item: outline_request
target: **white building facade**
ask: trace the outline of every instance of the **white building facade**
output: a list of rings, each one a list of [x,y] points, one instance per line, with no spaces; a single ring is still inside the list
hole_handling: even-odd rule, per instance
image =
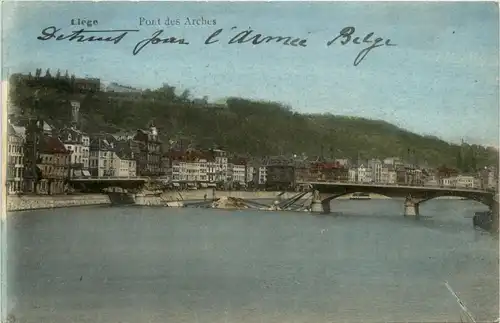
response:
[[[8,137],[8,152],[6,160],[7,168],[7,178],[6,182],[8,194],[13,194],[17,193],[22,192],[23,188],[24,162],[24,137],[18,134],[14,128],[14,127],[8,124],[8,131],[7,129]]]
[[[456,177],[456,187],[459,188],[475,188],[477,184],[476,181],[476,179],[472,176],[468,176],[460,175]]]
[[[254,179],[254,183],[255,183],[258,185],[265,185],[267,180],[267,170],[266,166],[259,166],[255,167]]]
[[[231,163],[232,167],[231,171],[232,177],[231,179],[233,183],[237,183],[241,185],[245,185],[246,183],[246,169],[245,165],[236,164],[232,164]]]
[[[348,171],[348,178],[349,182],[357,183],[357,168],[350,168]]]
[[[136,160],[131,157],[114,152],[112,152],[113,164],[112,168],[114,172],[113,172],[112,176],[119,177],[136,177]]]
[[[376,159],[372,159],[368,161],[368,168],[371,169],[371,178],[373,182],[377,183],[381,183],[382,181],[381,177],[382,173],[382,163],[380,160]]]
[[[372,178],[372,172],[371,168],[365,167],[364,165],[360,165],[357,170],[357,176],[358,174],[357,181],[359,183],[372,183],[373,179]]]
[[[92,176],[101,177],[110,177],[114,176],[115,172],[114,154],[113,148],[107,140],[99,137],[95,137],[91,142],[90,146],[89,169]]]
[[[72,177],[81,177],[90,176],[89,170],[90,166],[90,137],[84,133],[78,130],[74,127],[69,128],[63,128],[59,133],[59,137],[62,142],[67,150],[70,151],[70,163],[71,173],[70,173]]]

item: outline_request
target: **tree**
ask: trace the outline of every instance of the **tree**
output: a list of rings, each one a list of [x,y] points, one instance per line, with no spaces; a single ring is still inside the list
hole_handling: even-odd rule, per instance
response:
[[[187,90],[184,90],[180,96],[180,100],[183,102],[189,102],[190,100],[191,95],[189,90],[185,89]]]
[[[171,86],[166,83],[164,83],[160,88],[154,91],[155,95],[156,93],[157,98],[172,102],[176,99],[175,91],[175,87]]]

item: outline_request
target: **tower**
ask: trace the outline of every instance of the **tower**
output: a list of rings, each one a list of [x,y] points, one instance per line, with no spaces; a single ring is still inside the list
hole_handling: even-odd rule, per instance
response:
[[[71,106],[71,120],[73,128],[78,126],[79,118],[80,102],[78,101],[72,100],[71,102],[70,100]]]
[[[156,127],[155,127],[153,123],[150,127],[150,131],[153,136],[157,136],[158,135],[158,131]]]

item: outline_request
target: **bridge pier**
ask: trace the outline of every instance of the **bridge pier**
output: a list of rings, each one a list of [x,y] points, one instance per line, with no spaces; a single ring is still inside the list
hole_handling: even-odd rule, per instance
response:
[[[405,217],[409,217],[417,219],[419,218],[419,204],[415,200],[410,197],[407,197],[404,203],[404,215]]]
[[[313,213],[320,213],[325,214],[330,213],[330,200],[322,200],[320,195],[318,191],[317,190],[313,192],[313,195],[310,210]]]
[[[499,211],[500,213],[499,206],[498,195],[496,195],[493,201],[492,205],[490,209],[492,218],[492,226],[491,228],[492,232],[497,233],[499,232],[499,215],[500,217]]]
[[[324,212],[322,202],[321,204],[321,200],[313,200],[311,204],[311,208],[310,209],[312,213],[322,213]]]

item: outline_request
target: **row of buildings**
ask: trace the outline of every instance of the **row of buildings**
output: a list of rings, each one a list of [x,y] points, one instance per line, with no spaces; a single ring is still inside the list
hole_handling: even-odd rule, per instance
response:
[[[7,185],[9,193],[61,194],[69,190],[68,181],[75,178],[97,178],[112,177],[123,178],[146,177],[157,180],[170,187],[183,188],[217,187],[226,189],[239,188],[300,189],[300,183],[322,181],[411,185],[481,188],[496,188],[498,181],[497,169],[489,168],[475,174],[459,174],[456,170],[445,168],[431,169],[408,164],[398,158],[375,159],[352,162],[346,159],[327,160],[302,156],[254,158],[247,156],[235,156],[221,149],[185,149],[171,147],[165,150],[157,129],[153,124],[147,129],[141,129],[133,133],[109,133],[87,134],[78,129],[79,102],[70,102],[73,118],[73,124],[57,130],[39,118],[30,118],[21,122],[8,122],[8,156]]]

